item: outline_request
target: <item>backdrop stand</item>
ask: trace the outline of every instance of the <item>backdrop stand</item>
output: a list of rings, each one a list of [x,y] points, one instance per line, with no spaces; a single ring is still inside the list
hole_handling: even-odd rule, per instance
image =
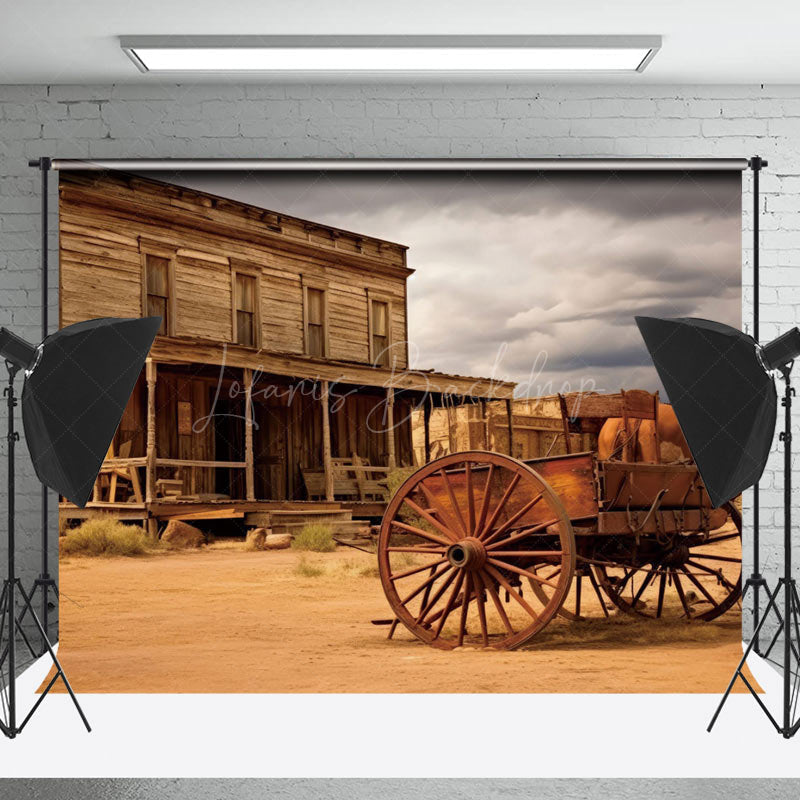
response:
[[[40,605],[42,626],[49,639],[50,633],[50,610],[55,607],[59,600],[58,585],[49,570],[49,489],[42,484],[41,493],[41,572],[32,585],[31,595],[32,601],[38,592],[41,592]],[[52,164],[50,157],[42,157],[29,162],[29,166],[39,168],[41,176],[41,339],[43,340],[49,335],[49,271],[48,248],[49,242],[48,195],[49,186],[48,177]],[[46,652],[46,641],[42,638],[40,656]]]
[[[6,360],[8,375],[8,385],[5,390],[8,416],[7,442],[8,472],[8,572],[0,597],[0,681],[0,700],[5,721],[0,720],[0,731],[9,738],[15,738],[25,727],[44,699],[59,679],[63,682],[87,730],[91,729],[41,622],[36,614],[31,602],[31,596],[25,592],[20,578],[16,576],[15,553],[15,445],[19,438],[14,426],[14,410],[17,404],[13,384],[20,367]],[[16,672],[16,642],[17,634],[23,640],[33,660],[39,656],[28,639],[23,625],[26,615],[30,615],[39,633],[45,650],[50,656],[56,672],[25,717],[20,725],[17,725]],[[22,611],[17,617],[17,592],[22,601]],[[5,673],[8,668],[7,679]]]
[[[769,594],[767,583],[760,571],[760,543],[759,539],[760,511],[759,486],[758,481],[753,487],[753,549],[752,572],[746,580],[742,590],[742,600],[743,602],[749,589],[753,589],[753,627],[756,632],[753,638],[753,651],[761,655],[759,638],[760,588]],[[753,176],[753,328],[752,336],[759,343],[760,265],[760,221],[760,172],[762,168],[768,166],[768,162],[759,156],[755,156],[748,160],[748,167],[752,170]]]
[[[800,655],[797,650],[800,645],[800,600],[792,573],[791,540],[791,409],[794,390],[791,386],[790,378],[793,362],[780,368],[785,384],[785,390],[782,402],[785,412],[784,429],[779,438],[784,442],[784,573],[773,592],[767,591],[769,600],[762,617],[707,728],[711,731],[737,680],[741,679],[777,732],[787,739],[792,738],[800,727],[800,719],[795,719],[800,691]],[[760,633],[772,613],[776,617],[778,626],[767,650],[768,655],[783,635],[783,657],[781,666],[783,670],[782,717],[780,724],[770,711],[743,672],[748,657],[756,648]],[[783,614],[779,611],[778,598],[783,591]],[[792,655],[795,659],[795,667],[793,671]]]

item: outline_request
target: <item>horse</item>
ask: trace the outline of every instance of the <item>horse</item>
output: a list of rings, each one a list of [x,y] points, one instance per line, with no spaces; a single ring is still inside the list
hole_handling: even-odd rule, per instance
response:
[[[598,459],[603,460],[622,459],[626,442],[630,443],[634,462],[654,463],[691,459],[691,453],[679,425],[675,412],[670,404],[659,403],[657,415],[657,438],[654,421],[645,419],[629,419],[627,432],[624,428],[623,418],[608,418],[598,434]],[[660,443],[660,454],[656,450],[656,441]]]

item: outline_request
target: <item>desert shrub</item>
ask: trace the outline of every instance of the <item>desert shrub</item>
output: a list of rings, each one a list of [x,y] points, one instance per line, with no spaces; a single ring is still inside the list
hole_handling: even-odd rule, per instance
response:
[[[292,547],[298,550],[318,552],[332,552],[336,547],[336,543],[333,538],[333,532],[330,525],[319,523],[309,523],[303,527],[299,533],[295,535],[292,543]]]
[[[391,470],[386,477],[386,482],[388,489],[389,497],[393,496],[402,483],[416,471],[417,467],[402,467]]]
[[[393,496],[396,491],[417,469],[416,467],[404,467],[395,469],[388,473],[386,481],[389,489],[389,497]],[[425,520],[413,511],[404,503],[398,510],[397,514],[400,519],[407,524],[429,531],[433,532],[434,528]],[[418,539],[412,534],[408,541],[410,543],[418,541]],[[396,544],[405,541],[404,537],[397,537]]]
[[[67,531],[66,535],[60,538],[60,551],[66,555],[101,556],[132,556],[143,555],[157,547],[139,526],[125,525],[111,517],[102,517],[88,520],[76,528]]]
[[[308,562],[304,555],[299,560],[294,569],[294,573],[300,576],[309,578],[318,577],[324,574],[324,569],[321,567]]]

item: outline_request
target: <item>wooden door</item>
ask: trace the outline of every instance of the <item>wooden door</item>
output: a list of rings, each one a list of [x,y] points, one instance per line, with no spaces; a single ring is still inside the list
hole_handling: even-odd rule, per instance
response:
[[[256,426],[253,432],[254,460],[254,482],[256,498],[266,500],[284,500],[288,498],[287,483],[287,407],[279,402],[262,401],[254,403],[254,415]]]

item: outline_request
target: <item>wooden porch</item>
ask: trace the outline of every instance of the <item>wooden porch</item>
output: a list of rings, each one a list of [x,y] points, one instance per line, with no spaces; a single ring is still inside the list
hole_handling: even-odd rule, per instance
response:
[[[176,362],[174,355],[168,361],[150,358],[126,409],[113,444],[103,464],[90,502],[84,511],[62,502],[61,511],[65,519],[82,519],[103,510],[121,519],[141,521],[154,534],[169,519],[192,520],[245,519],[255,513],[343,510],[364,518],[380,517],[388,499],[387,477],[395,468],[415,466],[411,422],[414,409],[421,408],[426,421],[446,392],[452,403],[453,381],[470,380],[427,372],[417,385],[409,385],[405,374],[399,389],[393,384],[391,370],[374,368],[370,384],[349,382],[356,377],[363,380],[363,367],[356,376],[343,364],[335,380],[307,378],[299,367],[287,371],[295,375],[267,373],[254,366]]]

